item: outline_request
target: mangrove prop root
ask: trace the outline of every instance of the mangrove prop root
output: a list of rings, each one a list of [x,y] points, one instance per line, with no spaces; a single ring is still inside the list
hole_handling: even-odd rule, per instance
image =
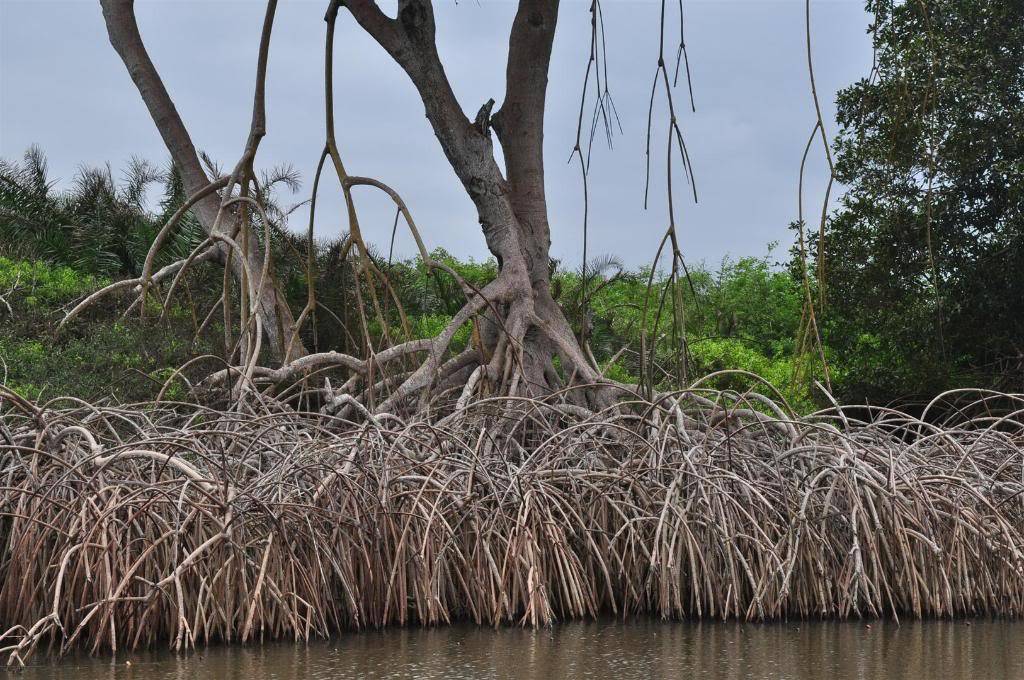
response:
[[[351,421],[324,413],[300,413],[267,398],[245,413],[168,402],[120,407],[65,401],[37,406],[0,388],[0,649],[11,664],[25,661],[36,649],[105,651],[167,644],[183,649],[215,640],[309,639],[347,629],[469,620],[481,624],[540,624],[601,614],[750,619],[797,617],[1019,615],[1024,607],[1024,397],[983,393],[956,395],[955,420],[919,419],[891,409],[835,409],[796,419],[770,399],[697,388],[644,401],[620,401],[604,411],[591,412],[561,393],[541,398],[470,399],[471,390],[456,389],[449,408],[407,419],[350,407]]]

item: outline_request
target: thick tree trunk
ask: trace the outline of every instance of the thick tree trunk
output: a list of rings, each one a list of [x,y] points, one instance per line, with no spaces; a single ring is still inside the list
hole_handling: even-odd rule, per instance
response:
[[[529,273],[538,323],[548,326],[531,341],[536,356],[527,360],[526,368],[531,384],[554,372],[549,358],[556,354],[569,361],[570,367],[578,371],[589,368],[576,366],[580,359],[566,356],[552,337],[561,337],[565,343],[575,346],[575,337],[560,308],[551,296],[550,233],[545,191],[543,145],[548,73],[559,8],[559,0],[521,0],[511,31],[506,74],[506,96],[501,108],[492,118],[492,124],[502,147],[509,189],[509,198],[517,223]]]
[[[543,150],[544,118],[549,65],[559,6],[558,0],[524,0],[520,3],[511,32],[506,78],[506,97],[500,109],[492,118],[492,124],[502,146],[509,187],[509,198],[522,234],[532,279],[539,288],[549,281],[549,261],[550,233],[545,195]]]
[[[203,170],[191,139],[142,41],[134,13],[133,0],[100,0],[110,42],[124,63],[182,177],[186,193],[192,195],[205,187],[211,182]],[[285,357],[287,347],[294,332],[294,319],[285,298],[271,277],[264,285],[258,303],[258,313],[271,348],[278,360],[285,363],[306,353],[300,341],[296,339]],[[220,204],[217,194],[211,194],[199,201],[193,209],[200,222],[208,234],[213,232]],[[259,272],[263,270],[264,256],[256,239],[250,239],[246,254],[250,271]],[[244,268],[237,257],[232,257],[233,274],[240,279]],[[218,246],[222,263],[227,260],[227,246],[220,242]]]
[[[559,305],[553,300],[550,288],[550,236],[544,187],[543,124],[548,69],[558,10],[558,0],[521,0],[511,32],[506,101],[492,119],[488,102],[472,122],[459,105],[437,54],[432,6],[427,0],[400,0],[396,19],[385,16],[373,0],[348,0],[344,3],[356,19],[408,74],[424,103],[426,114],[450,164],[476,206],[486,243],[499,262],[499,278],[487,291],[502,318],[492,319],[505,337],[506,351],[516,354],[511,359],[523,382],[511,381],[534,395],[559,387],[564,381],[554,370],[553,357],[560,357],[564,372],[579,382],[592,382],[601,377],[588,362]],[[492,122],[502,148],[509,177],[504,177],[494,156],[490,132]],[[488,368],[492,377],[503,375],[501,363],[492,363]],[[496,337],[492,345],[501,347],[502,341]]]

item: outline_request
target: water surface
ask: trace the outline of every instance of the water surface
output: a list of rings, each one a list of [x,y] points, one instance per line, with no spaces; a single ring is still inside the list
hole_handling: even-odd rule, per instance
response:
[[[162,652],[95,658],[82,657],[52,661],[36,659],[20,676],[28,680],[271,680],[375,678],[460,679],[485,678],[611,678],[615,680],[642,680],[662,678],[837,680],[874,678],[971,680],[1024,678],[1024,623],[999,621],[890,623],[883,622],[747,624],[634,621],[570,623],[539,630],[508,628],[497,630],[464,626],[429,629],[403,629],[347,634],[331,641],[299,645],[283,643],[244,647],[218,646],[180,655]]]

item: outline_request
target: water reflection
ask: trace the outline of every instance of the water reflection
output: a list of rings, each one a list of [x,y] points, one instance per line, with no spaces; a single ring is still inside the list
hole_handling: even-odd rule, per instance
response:
[[[666,678],[705,678],[727,680],[773,678],[846,680],[871,678],[924,679],[1024,678],[1024,658],[1018,653],[1024,640],[1024,623],[994,622],[855,623],[791,623],[783,624],[669,623],[642,621],[571,623],[544,630],[510,629],[493,630],[462,626],[448,628],[391,630],[346,635],[332,641],[307,645],[273,644],[262,647],[217,647],[179,656],[157,653],[96,659],[76,658],[57,662],[37,661],[21,675],[26,679],[85,680],[274,680],[372,678],[612,678],[619,680]]]

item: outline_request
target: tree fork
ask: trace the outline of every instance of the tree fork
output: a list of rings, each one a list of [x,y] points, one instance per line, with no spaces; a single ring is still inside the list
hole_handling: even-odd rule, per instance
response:
[[[544,188],[543,121],[549,65],[558,12],[558,0],[521,0],[510,35],[506,98],[499,111],[488,117],[486,104],[474,122],[469,119],[457,101],[436,49],[433,7],[427,0],[400,0],[396,18],[390,18],[371,0],[348,0],[342,3],[357,21],[405,71],[420,95],[427,117],[448,160],[475,206],[488,247],[499,263],[499,274],[490,292],[503,304],[489,326],[510,334],[506,357],[493,356],[488,374],[505,374],[503,363],[518,377],[510,377],[502,389],[516,389],[523,381],[529,393],[542,394],[562,386],[551,359],[558,355],[567,374],[582,382],[601,382],[601,375],[589,363],[559,305],[552,298],[550,288],[550,232]],[[506,162],[508,177],[503,176],[495,158],[489,128],[494,127]]]

